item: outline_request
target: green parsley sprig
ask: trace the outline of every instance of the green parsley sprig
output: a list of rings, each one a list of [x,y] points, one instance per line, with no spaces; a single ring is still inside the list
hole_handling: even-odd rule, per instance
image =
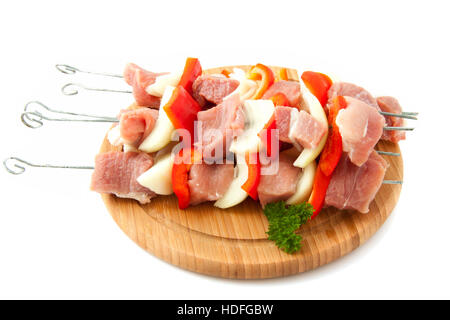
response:
[[[264,212],[269,222],[269,228],[266,233],[269,235],[268,239],[273,240],[278,247],[284,251],[291,254],[301,249],[301,245],[302,237],[295,233],[301,225],[307,222],[311,217],[313,213],[313,208],[311,204],[305,202],[300,204],[287,206],[284,201],[275,202],[267,204],[264,208]]]

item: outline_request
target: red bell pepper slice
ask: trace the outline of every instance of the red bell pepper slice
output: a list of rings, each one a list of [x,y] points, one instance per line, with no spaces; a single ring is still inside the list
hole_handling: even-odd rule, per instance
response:
[[[328,137],[325,145],[320,157],[319,165],[323,173],[328,176],[331,176],[339,161],[341,157],[343,151],[342,142],[342,138],[340,134],[338,126],[336,124],[336,119],[338,112],[342,109],[346,108],[347,104],[343,96],[339,96],[334,99],[333,103],[330,107],[328,118],[328,122],[331,127],[330,133]]]
[[[290,106],[290,103],[286,96],[282,93],[278,93],[276,94],[269,99],[272,100],[275,106]]]
[[[341,157],[343,151],[342,146],[342,138],[339,132],[339,129],[335,121],[339,111],[347,106],[345,99],[341,96],[337,96],[334,100],[329,112],[328,119],[329,124],[332,125],[331,132],[328,137],[323,151],[322,151],[314,179],[313,188],[310,198],[308,202],[313,206],[314,210],[312,218],[318,215],[323,206],[327,190],[333,173]]]
[[[301,77],[306,86],[311,92],[319,101],[324,108],[328,100],[328,91],[332,84],[332,80],[326,75],[321,73],[310,71],[304,71]]]
[[[192,94],[192,86],[196,78],[200,76],[202,73],[202,68],[198,59],[196,58],[187,58],[182,76],[181,77],[178,85],[181,86],[191,94]]]
[[[179,164],[174,164],[172,170],[172,187],[174,192],[178,199],[178,204],[180,209],[184,209],[189,206],[190,198],[190,194],[188,182],[188,174],[189,170],[188,165],[183,163]]]
[[[193,148],[189,149],[181,149],[177,155],[175,155],[174,163],[172,169],[172,187],[174,192],[178,199],[178,204],[180,209],[184,209],[188,207],[190,202],[190,193],[188,181],[189,172],[192,165],[197,162],[201,158],[201,154]]]
[[[278,140],[275,142],[278,143],[278,151],[280,148],[280,143],[278,135],[276,134],[277,126],[275,117],[275,113],[274,113],[263,129],[258,135],[261,139],[263,146],[265,147],[267,156],[271,158],[273,151],[277,151],[276,150],[272,150],[272,140],[274,139]]]
[[[248,168],[248,176],[247,181],[240,187],[245,191],[246,191],[249,196],[255,200],[258,200],[258,195],[257,190],[260,180],[261,165],[259,159],[259,153],[247,153],[245,156],[245,160],[247,164]]]
[[[251,99],[260,99],[271,85],[273,84],[275,79],[273,71],[268,67],[262,64],[258,64],[253,66],[249,72],[247,77],[252,80],[260,80],[259,86],[255,93]]]
[[[312,192],[308,201],[312,205],[314,210],[311,219],[315,218],[321,210],[323,206],[327,190],[331,179],[331,174],[330,176],[326,176],[318,165],[315,175],[314,179]]]
[[[199,105],[185,89],[184,87],[179,85],[175,88],[171,97],[169,101],[163,107],[169,118],[176,129],[184,129],[190,132],[191,137],[191,141],[193,142],[194,132],[194,123],[197,119],[197,113],[202,109]]]

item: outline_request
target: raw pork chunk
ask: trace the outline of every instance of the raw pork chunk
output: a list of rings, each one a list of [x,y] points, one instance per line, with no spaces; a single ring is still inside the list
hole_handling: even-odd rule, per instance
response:
[[[130,152],[110,152],[97,155],[95,161],[95,169],[92,176],[91,185],[91,190],[101,193],[110,193],[122,198],[129,198],[137,200],[142,204],[150,202],[150,199],[156,196],[154,192],[140,185],[136,180],[140,175],[152,167],[154,162],[152,157],[146,153]]]
[[[291,143],[290,137],[289,136],[291,117],[291,113],[293,109],[294,108],[282,106],[279,106],[275,108],[275,118],[276,126],[279,131],[279,140],[284,142]]]
[[[312,117],[310,114],[302,110],[295,115],[297,119],[293,122],[291,122],[291,138],[293,139],[303,147],[311,149],[317,147],[322,138],[325,134],[327,130],[326,126],[321,122]]]
[[[228,189],[234,177],[234,168],[233,164],[213,164],[209,165],[205,163],[193,164],[189,173],[189,182],[188,180],[190,195],[190,204],[193,205],[208,201],[215,201],[222,197]]]
[[[330,88],[328,92],[328,102],[327,106],[331,104],[333,99],[338,96],[348,96],[359,100],[364,102],[369,105],[379,110],[377,102],[373,96],[369,92],[363,88],[351,83],[341,82],[335,82]]]
[[[301,91],[299,82],[286,80],[282,80],[274,83],[272,85],[263,95],[262,99],[269,99],[275,95],[281,93],[285,95],[291,107],[297,107],[300,102]]]
[[[145,91],[147,87],[155,82],[157,76],[163,75],[168,73],[154,73],[141,68],[133,63],[127,64],[123,75],[126,83],[133,87],[133,93],[136,103],[140,106],[155,108],[159,108],[160,102],[160,98],[149,94]]]
[[[402,114],[402,109],[397,99],[389,96],[384,96],[376,98],[378,105],[382,111],[391,113],[395,113]],[[393,131],[384,130],[382,137],[383,140],[387,140],[396,143],[401,140],[405,140],[406,136],[404,131]],[[386,126],[399,127],[404,126],[405,120],[402,118],[390,116],[385,116]]]
[[[381,137],[385,123],[384,117],[374,108],[363,102],[354,98],[349,97],[345,97],[348,106],[344,109],[340,110],[336,118],[336,123],[339,128],[340,133],[342,137],[343,151],[348,152],[350,160],[356,165],[360,166],[366,162],[374,147]]]
[[[301,174],[301,169],[292,165],[295,160],[295,157],[286,153],[279,153],[278,169],[275,174],[267,175],[262,175],[257,190],[260,203],[263,207],[268,203],[274,202],[287,199],[295,193],[297,184]],[[274,162],[264,166],[267,171],[270,167],[278,165]]]
[[[297,109],[289,107],[280,106],[275,108],[275,119],[277,127],[279,131],[279,137],[280,141],[291,143],[298,143],[304,148],[314,148],[317,146],[327,130],[326,126],[314,118],[308,113],[302,110],[299,113]]]
[[[366,214],[369,210],[369,206],[382,184],[388,164],[383,158],[374,151],[372,151],[367,161],[362,166],[358,167],[351,162],[347,154],[343,154],[332,176],[325,198],[325,205],[335,207],[339,209],[353,209]]]
[[[199,112],[197,115],[198,120],[197,127],[197,134],[198,140],[195,144],[206,159],[223,159],[228,151],[227,148],[231,143],[232,138],[237,135],[240,131],[244,129],[245,121],[245,116],[241,106],[240,95],[237,93],[230,96],[217,106],[207,110]]]
[[[133,146],[138,147],[143,140],[150,134],[153,129],[155,124],[158,117],[158,111],[153,109],[145,108],[146,107],[134,109],[121,111],[119,118],[120,122],[119,123],[120,133],[121,137],[125,143]]]
[[[209,102],[217,105],[221,103],[223,99],[237,89],[239,85],[239,81],[234,79],[227,78],[223,76],[206,75],[202,75],[197,78],[194,82],[192,87],[193,91],[193,96],[202,108]]]

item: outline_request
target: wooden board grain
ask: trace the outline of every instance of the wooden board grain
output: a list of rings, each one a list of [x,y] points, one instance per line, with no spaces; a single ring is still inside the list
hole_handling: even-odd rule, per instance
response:
[[[378,230],[391,213],[400,195],[401,185],[382,185],[370,207],[369,214],[363,214],[353,211],[341,211],[334,208],[324,209],[317,218],[301,227],[300,232],[304,240],[302,250],[294,254],[287,254],[278,249],[272,242],[266,239],[267,221],[258,203],[250,199],[235,207],[224,210],[216,208],[209,202],[183,210],[178,209],[176,196],[161,196],[154,199],[150,204],[142,205],[133,200],[122,199],[106,194],[102,195],[103,201],[115,221],[128,236],[141,247],[156,256],[179,267],[204,274],[218,277],[244,279],[259,279],[285,276],[307,271],[328,263],[350,252],[360,246]],[[390,165],[384,179],[403,180],[403,166],[402,157],[386,157]],[[382,141],[377,144],[377,150],[401,152],[397,144]],[[105,137],[100,152],[114,150]],[[288,70],[289,79],[298,80],[295,70]],[[224,67],[206,71],[210,73],[217,73],[225,68],[231,71],[233,67]]]

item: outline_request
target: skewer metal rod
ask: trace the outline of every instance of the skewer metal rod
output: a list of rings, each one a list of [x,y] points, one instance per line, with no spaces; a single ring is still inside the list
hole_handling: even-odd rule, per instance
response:
[[[110,117],[100,116],[87,114],[77,113],[52,109],[41,102],[39,101],[30,101],[32,102],[28,102],[25,106],[23,111],[28,112],[30,107],[31,106],[35,104],[38,106],[36,107],[41,107],[50,112],[55,113],[62,114],[85,117],[103,119],[114,119],[116,118]]]
[[[392,152],[381,151],[377,150],[376,152],[381,155],[395,156],[399,156],[402,154],[398,153]]]
[[[44,168],[50,168],[71,169],[95,169],[91,166],[71,166],[61,165],[39,164],[34,164],[19,158],[15,157],[9,157],[3,161],[3,165],[8,172],[12,174],[17,175],[21,174],[25,172],[25,166]]]
[[[379,113],[385,116],[389,116],[402,118],[414,120],[417,120],[417,117],[412,115],[404,114],[400,114],[387,112],[379,111]]]
[[[403,115],[407,115],[418,116],[419,114],[419,112],[402,112]]]
[[[28,127],[34,129],[43,126],[43,120],[54,121],[60,121],[83,122],[103,122],[114,123],[120,121],[116,118],[93,115],[78,113],[56,110],[50,108],[38,101],[31,101],[25,105],[24,111],[21,115],[21,119],[24,124]],[[37,105],[37,107],[41,108],[48,112],[52,113],[68,115],[78,117],[82,118],[51,118],[44,115],[38,111],[28,111],[32,105]]]
[[[412,131],[415,129],[411,127],[395,127],[387,126],[383,128],[384,130],[393,131]]]
[[[403,182],[404,181],[398,180],[383,180],[383,184],[402,184]]]
[[[42,120],[52,121],[65,122],[95,122],[116,123],[120,120],[111,118],[112,119],[80,119],[58,118],[50,118],[43,115],[38,112],[24,112],[21,116],[22,122],[28,127],[35,129],[43,126]],[[31,125],[30,122],[36,123],[36,125]]]
[[[62,93],[65,95],[69,96],[78,94],[80,88],[85,90],[92,91],[108,92],[121,93],[126,93],[131,94],[132,92],[133,91],[125,90],[106,89],[102,88],[93,88],[85,86],[81,84],[75,83],[68,83],[61,88]]]
[[[69,74],[82,73],[96,75],[111,77],[119,78],[123,78],[123,75],[109,73],[99,72],[94,72],[81,70],[75,67],[64,64],[57,64],[55,65],[56,69],[65,74]]]

